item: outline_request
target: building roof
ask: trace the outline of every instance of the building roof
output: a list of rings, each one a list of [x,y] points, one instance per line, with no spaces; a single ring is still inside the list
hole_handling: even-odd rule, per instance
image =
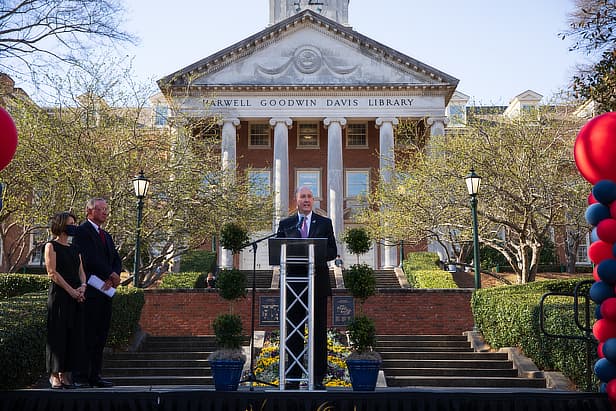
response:
[[[367,37],[344,25],[338,23],[310,10],[305,10],[265,29],[247,38],[158,80],[159,87],[165,93],[189,86],[196,91],[203,89],[218,91],[270,91],[347,89],[356,90],[400,90],[444,94],[447,102],[451,97],[460,80]]]

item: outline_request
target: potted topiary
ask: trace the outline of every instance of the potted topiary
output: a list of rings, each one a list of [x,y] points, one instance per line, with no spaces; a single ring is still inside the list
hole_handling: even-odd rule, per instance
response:
[[[220,270],[217,277],[216,288],[221,297],[229,302],[229,314],[219,314],[213,322],[214,332],[218,349],[212,353],[208,358],[211,368],[216,390],[223,391],[236,391],[238,387],[246,357],[242,349],[242,345],[245,339],[241,317],[234,313],[234,302],[240,298],[246,297],[247,285],[246,276],[237,269]],[[243,248],[237,243],[244,242],[244,236],[238,234],[238,230],[229,230],[234,234],[230,237],[225,237],[224,230],[222,232],[221,243],[228,246],[236,253]]]
[[[368,251],[370,244],[368,236],[363,228],[355,228],[348,231],[344,238],[350,252],[358,254],[358,263],[351,266],[345,273],[344,277],[345,285],[351,294],[359,303],[358,315],[347,325],[348,336],[351,349],[351,353],[347,358],[346,363],[353,389],[357,391],[371,391],[375,389],[379,371],[382,360],[380,354],[374,350],[376,343],[376,328],[373,320],[363,314],[363,305],[368,297],[376,294],[376,280],[373,269],[365,264],[359,264],[359,254]]]

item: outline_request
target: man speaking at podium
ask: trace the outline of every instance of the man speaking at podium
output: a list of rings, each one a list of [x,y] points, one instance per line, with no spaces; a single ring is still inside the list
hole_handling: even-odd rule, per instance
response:
[[[323,380],[327,373],[327,305],[328,297],[332,294],[329,279],[329,270],[327,262],[336,258],[337,248],[331,219],[317,214],[313,212],[314,199],[312,191],[309,187],[303,186],[296,191],[297,213],[290,216],[280,221],[277,233],[277,238],[327,238],[326,260],[315,260],[314,299],[314,384],[314,389],[324,389]],[[297,358],[304,347],[304,341],[301,335],[294,333],[287,339],[287,347]],[[296,325],[305,317],[305,309],[298,304],[287,310],[287,318]],[[287,378],[292,379],[301,379],[301,369],[292,366],[287,372]],[[307,273],[307,267],[290,266],[288,270],[293,275],[297,274],[301,275]],[[285,386],[292,389],[298,387],[298,383],[291,381]],[[306,304],[307,294],[303,299]],[[288,295],[287,301],[293,297]]]

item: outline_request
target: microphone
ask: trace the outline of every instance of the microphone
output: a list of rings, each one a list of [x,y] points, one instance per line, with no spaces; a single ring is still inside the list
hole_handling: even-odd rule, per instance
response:
[[[301,230],[301,228],[304,222],[305,218],[306,217],[302,215],[300,218],[300,219],[297,225],[296,224],[296,229]]]

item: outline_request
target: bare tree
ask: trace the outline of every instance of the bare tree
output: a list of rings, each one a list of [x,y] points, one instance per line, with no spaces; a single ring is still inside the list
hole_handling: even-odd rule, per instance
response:
[[[36,79],[37,70],[46,65],[50,59],[60,63],[79,64],[80,57],[93,48],[121,43],[135,43],[137,38],[123,30],[121,26],[123,22],[124,8],[122,0],[2,0],[0,4],[0,70],[15,75],[29,74]]]
[[[572,78],[572,84],[577,97],[594,101],[597,105],[597,112],[616,111],[616,3],[612,0],[575,0],[575,7],[569,17],[569,29],[562,34],[563,39],[570,38],[574,40],[571,50],[582,50],[593,57],[596,62],[592,64],[583,65],[578,68],[578,73]]]
[[[428,153],[417,153],[412,161],[397,161],[397,178],[390,184],[382,185],[372,200],[372,217],[362,219],[380,222],[372,225],[381,238],[407,236],[439,242],[457,241],[458,245],[469,244],[472,232],[469,198],[463,179],[472,166],[483,177],[478,205],[480,242],[500,252],[513,267],[519,283],[534,282],[544,239],[551,237],[552,229],[567,222],[565,215],[578,205],[579,187],[585,184],[575,169],[571,153],[576,134],[580,124],[563,113],[550,112],[548,108],[523,114],[518,118],[489,121],[470,118],[465,131],[431,139],[428,145]]]
[[[6,269],[14,272],[33,251],[30,247],[29,236],[42,230],[41,241],[45,241],[48,219],[55,211],[74,210],[79,219],[83,219],[85,202],[90,197],[101,196],[107,198],[112,211],[106,227],[113,235],[126,268],[131,270],[135,252],[136,204],[131,179],[142,169],[151,182],[143,211],[141,271],[147,273],[181,255],[210,241],[224,223],[230,221],[240,222],[251,229],[257,229],[271,219],[270,199],[253,195],[248,178],[240,174],[232,179],[221,168],[220,145],[193,131],[196,125],[186,118],[177,118],[177,129],[171,117],[169,126],[154,126],[153,110],[146,106],[154,90],[133,84],[131,74],[111,61],[104,65],[93,64],[88,71],[75,68],[69,77],[52,79],[58,95],[54,105],[41,109],[26,98],[16,98],[7,105],[20,130],[20,143],[14,159],[0,174],[0,178],[6,185],[4,206],[0,213],[0,231],[5,249],[2,255]],[[199,121],[212,127],[215,123],[215,118],[204,118]],[[10,235],[18,231],[23,241],[12,241]]]

